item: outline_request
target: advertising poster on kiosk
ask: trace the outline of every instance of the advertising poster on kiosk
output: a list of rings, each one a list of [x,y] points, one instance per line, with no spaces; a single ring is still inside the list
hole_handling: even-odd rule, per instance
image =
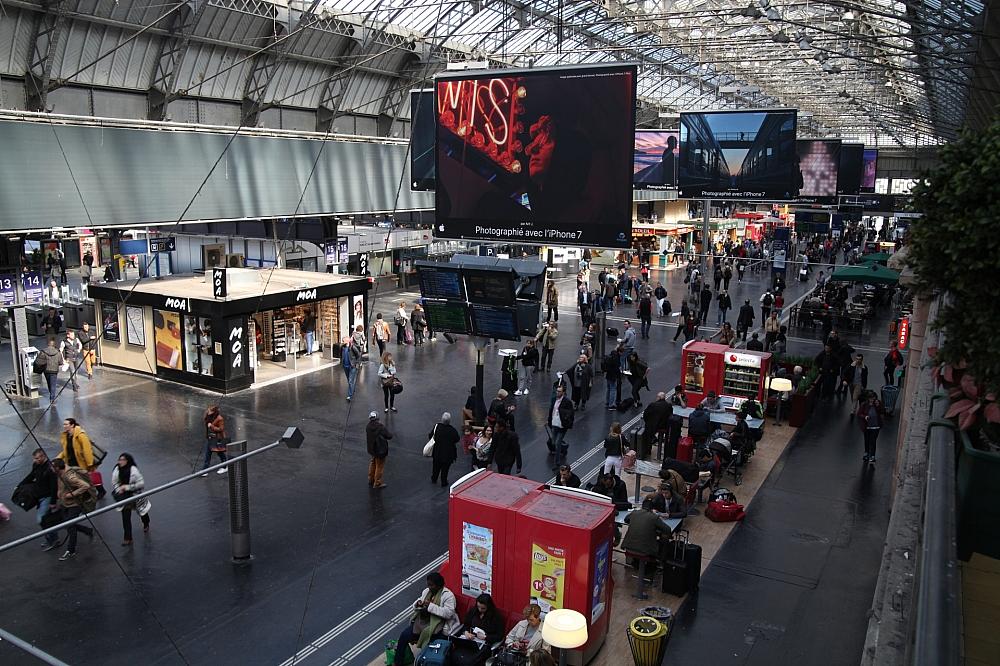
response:
[[[793,109],[729,112],[688,112],[680,114],[679,196],[683,198],[749,200],[790,200],[796,195],[798,174],[796,146],[797,112]]]
[[[610,545],[607,541],[597,547],[594,556],[594,582],[591,607],[591,623],[595,623],[605,611],[606,607],[605,599],[610,565]]]
[[[552,610],[563,608],[566,556],[565,549],[533,543],[532,548],[531,575],[531,592],[532,602],[537,603],[542,609],[543,613],[547,613]]]
[[[182,352],[180,313],[153,309],[153,315],[156,362],[157,366],[167,368],[180,370]]]
[[[636,65],[612,65],[491,71],[454,71],[437,76],[435,86],[436,134],[436,237],[466,239],[627,248],[631,242],[632,179],[636,83]]]
[[[106,341],[116,342],[120,342],[120,334],[118,310],[117,306],[114,302],[101,301],[101,329],[103,337]]]
[[[493,530],[468,523],[463,522],[462,587],[462,593],[473,598],[483,593],[492,594],[493,550]]]

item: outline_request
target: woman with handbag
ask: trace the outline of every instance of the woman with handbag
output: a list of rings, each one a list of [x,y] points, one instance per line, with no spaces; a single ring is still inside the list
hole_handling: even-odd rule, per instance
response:
[[[206,411],[204,417],[206,432],[206,443],[203,466],[203,470],[208,467],[213,453],[217,455],[221,462],[227,462],[226,447],[228,440],[225,428],[225,420],[220,411],[218,405],[210,405]],[[217,470],[217,474],[225,474],[228,468],[224,467]],[[208,473],[202,473],[203,478]]]
[[[437,483],[439,476],[441,487],[449,486],[448,476],[449,467],[457,460],[457,446],[461,439],[457,431],[451,424],[451,416],[450,412],[444,412],[441,417],[441,421],[435,425],[431,433],[429,442],[432,446],[431,458],[433,462],[432,466],[431,483]]]
[[[484,427],[473,448],[473,453],[474,459],[473,466],[477,469],[488,469],[492,462],[493,446],[492,440],[493,436],[493,428],[490,424]]]
[[[144,479],[137,467],[131,453],[122,453],[119,457],[116,468],[112,474],[112,495],[116,502],[126,499],[137,493],[141,493],[144,488]],[[134,502],[120,508],[124,533],[122,545],[129,546],[133,544],[131,516],[133,509],[139,514],[144,533],[149,533],[150,521],[149,512],[151,504],[146,497]]]
[[[396,391],[392,390],[399,381],[396,375],[396,370],[391,353],[387,352],[382,355],[380,364],[377,374],[380,379],[384,397],[384,412],[395,412],[399,411],[394,407],[394,402]]]

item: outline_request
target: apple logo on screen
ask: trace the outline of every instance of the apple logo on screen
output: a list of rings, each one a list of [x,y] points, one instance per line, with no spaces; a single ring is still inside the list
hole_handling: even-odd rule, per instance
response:
[[[445,226],[444,224],[440,224],[438,228],[438,230],[442,232],[445,231]]]

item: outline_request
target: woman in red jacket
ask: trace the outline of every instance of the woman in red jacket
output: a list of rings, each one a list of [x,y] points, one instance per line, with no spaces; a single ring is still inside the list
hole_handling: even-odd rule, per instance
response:
[[[204,419],[206,434],[206,441],[203,469],[208,468],[213,452],[217,455],[222,463],[227,461],[226,448],[228,441],[225,428],[225,420],[220,411],[218,405],[212,405],[205,411]],[[217,474],[223,474],[227,473],[227,467],[217,469]],[[207,473],[201,475],[207,476]]]

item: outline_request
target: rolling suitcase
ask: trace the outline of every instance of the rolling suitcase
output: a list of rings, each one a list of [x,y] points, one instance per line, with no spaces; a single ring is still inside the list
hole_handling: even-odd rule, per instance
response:
[[[685,559],[685,552],[684,548],[687,542],[686,531],[680,530],[676,534],[682,538],[674,538],[665,545],[662,560],[663,570],[661,584],[661,591],[679,597],[683,596],[689,591],[690,575],[688,571],[688,565]]]
[[[691,592],[695,591],[699,588],[702,557],[702,547],[695,544],[688,543],[685,547],[684,552],[684,557],[688,570],[688,588]]]
[[[690,436],[680,437],[677,447],[677,452],[676,459],[689,463],[693,461],[694,440]]]

